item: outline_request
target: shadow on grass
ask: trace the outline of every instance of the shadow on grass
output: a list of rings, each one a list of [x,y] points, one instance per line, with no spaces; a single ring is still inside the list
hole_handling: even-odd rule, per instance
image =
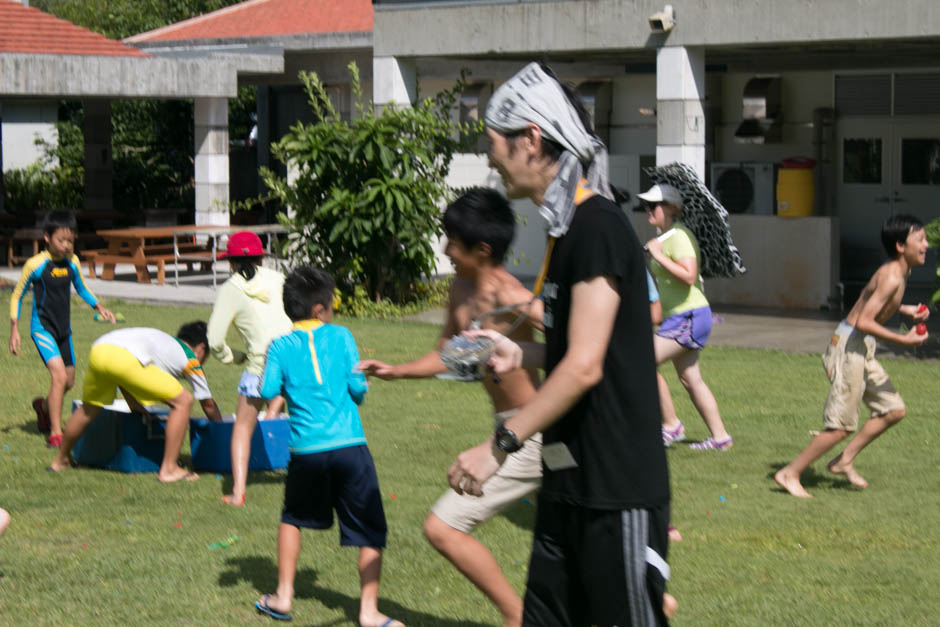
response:
[[[258,595],[275,591],[277,586],[277,564],[270,557],[252,556],[230,558],[226,560],[227,570],[222,572],[219,577],[219,586],[230,587],[246,581],[257,591]],[[345,615],[347,620],[358,625],[359,609],[359,598],[346,595],[317,585],[318,573],[314,568],[301,568],[297,570],[294,586],[296,599],[315,599],[332,610],[340,609]],[[397,603],[382,598],[380,593],[379,607],[382,612],[410,626],[426,625],[440,627],[487,627],[487,623],[447,619],[410,609]],[[304,619],[295,615],[295,621]]]
[[[35,435],[41,435],[38,429],[35,418],[34,418],[20,424],[12,424],[7,426],[2,429],[2,433],[9,433],[15,430],[18,430],[25,433]],[[64,420],[68,416],[63,416]]]

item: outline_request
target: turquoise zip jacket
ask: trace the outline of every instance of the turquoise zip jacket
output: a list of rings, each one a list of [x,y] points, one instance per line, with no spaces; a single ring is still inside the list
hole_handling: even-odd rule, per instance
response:
[[[291,433],[289,448],[291,454],[307,454],[366,444],[365,438],[357,406],[363,402],[368,387],[365,376],[352,368],[359,362],[359,354],[353,336],[346,328],[312,319],[294,323],[292,333],[274,339],[270,344],[262,383],[261,396],[268,400],[278,395],[285,396],[289,412]]]

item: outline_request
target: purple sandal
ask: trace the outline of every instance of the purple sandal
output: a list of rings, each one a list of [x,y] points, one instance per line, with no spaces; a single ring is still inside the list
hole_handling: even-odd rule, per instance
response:
[[[719,441],[710,437],[701,442],[689,444],[692,450],[717,450],[722,451],[730,449],[733,444],[733,438],[729,435],[728,438]]]
[[[662,433],[663,443],[665,447],[669,447],[674,443],[682,441],[685,439],[685,432],[683,423],[679,420],[677,428],[671,430],[664,427],[662,429]]]

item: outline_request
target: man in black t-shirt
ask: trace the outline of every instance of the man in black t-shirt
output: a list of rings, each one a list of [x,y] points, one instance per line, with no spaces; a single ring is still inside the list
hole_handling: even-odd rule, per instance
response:
[[[496,354],[490,362],[497,372],[523,364],[544,366],[549,375],[534,398],[500,427],[489,440],[459,455],[449,471],[450,484],[459,492],[481,494],[483,482],[533,433],[543,431],[543,486],[539,498],[535,535],[524,604],[524,625],[660,625],[675,609],[675,600],[664,592],[670,569],[665,560],[668,546],[669,480],[661,432],[645,268],[641,246],[621,209],[607,198],[606,150],[589,129],[575,98],[542,66],[530,64],[493,94],[486,116],[491,165],[499,171],[510,197],[533,199],[549,223],[548,261],[541,295],[545,303],[545,344],[516,344],[492,332],[481,332],[496,340]]]

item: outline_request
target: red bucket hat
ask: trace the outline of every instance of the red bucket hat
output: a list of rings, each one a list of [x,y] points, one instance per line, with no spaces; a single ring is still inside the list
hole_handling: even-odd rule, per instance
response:
[[[262,256],[266,253],[263,248],[261,240],[257,234],[247,231],[243,231],[232,234],[228,240],[226,251],[219,254],[217,258],[244,257],[251,257]]]

